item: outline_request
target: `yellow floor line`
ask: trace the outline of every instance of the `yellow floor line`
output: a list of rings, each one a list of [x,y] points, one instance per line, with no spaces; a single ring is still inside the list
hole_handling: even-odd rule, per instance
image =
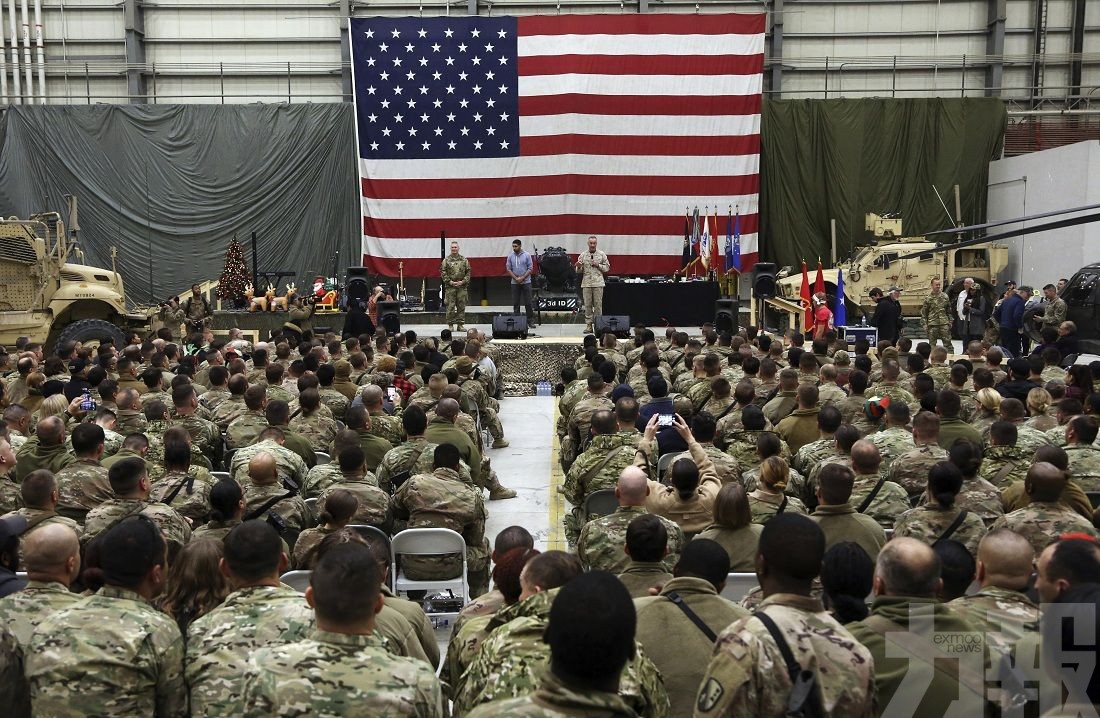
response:
[[[547,549],[552,550],[568,550],[563,528],[562,519],[565,511],[563,495],[558,490],[564,481],[564,474],[560,465],[560,443],[556,432],[557,420],[559,416],[559,398],[555,398],[552,425],[551,464],[548,502],[549,524],[547,539]]]

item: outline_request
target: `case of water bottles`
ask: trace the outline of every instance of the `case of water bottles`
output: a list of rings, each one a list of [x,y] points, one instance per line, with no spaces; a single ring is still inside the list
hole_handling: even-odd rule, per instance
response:
[[[548,397],[552,395],[553,388],[551,384],[548,380],[542,380],[537,382],[535,388],[535,395],[540,397],[544,396]]]

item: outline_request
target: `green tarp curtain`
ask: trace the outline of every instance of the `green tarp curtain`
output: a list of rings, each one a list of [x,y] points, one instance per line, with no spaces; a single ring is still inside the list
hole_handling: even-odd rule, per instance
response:
[[[1003,101],[994,98],[952,99],[877,99],[781,100],[765,102],[762,110],[761,205],[761,259],[796,268],[803,258],[813,267],[819,257],[829,266],[831,218],[837,223],[837,257],[844,258],[863,235],[865,212],[901,213],[906,236],[952,226],[933,188],[937,188],[953,217],[955,211],[953,185],[960,185],[962,220],[969,225],[985,220],[989,162],[1000,157],[1007,116]]]
[[[295,105],[166,105],[14,106],[0,116],[0,213],[25,217],[36,211],[63,210],[65,194],[79,196],[82,246],[90,262],[110,267],[110,246],[119,247],[119,266],[134,301],[159,300],[196,282],[219,277],[229,240],[236,231],[245,243],[251,230],[260,236],[260,269],[296,271],[299,287],[332,270],[332,254],[340,250],[340,268],[361,263],[361,235],[353,111],[351,104],[303,104]],[[761,258],[787,264],[829,256],[829,219],[837,219],[839,256],[844,256],[861,235],[866,211],[901,212],[907,234],[945,227],[949,222],[931,187],[936,186],[953,212],[952,185],[960,184],[965,222],[984,220],[988,162],[999,155],[1006,115],[1002,101],[994,99],[769,100],[762,111]]]

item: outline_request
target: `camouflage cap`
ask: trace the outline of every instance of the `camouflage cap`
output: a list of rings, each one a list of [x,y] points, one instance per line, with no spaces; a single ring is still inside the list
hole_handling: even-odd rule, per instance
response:
[[[472,372],[474,367],[473,361],[470,357],[463,355],[455,360],[455,367],[460,374],[468,374]]]
[[[383,355],[377,360],[375,366],[377,371],[382,372],[392,372],[395,370],[397,362],[395,358],[388,355]]]
[[[898,360],[898,352],[896,348],[892,346],[885,348],[882,352],[882,359],[891,359]]]
[[[849,365],[851,360],[849,353],[845,350],[837,350],[833,355],[834,364],[844,366]]]
[[[350,377],[352,368],[350,362],[344,360],[335,361],[334,367],[335,373],[337,377],[346,378]]]

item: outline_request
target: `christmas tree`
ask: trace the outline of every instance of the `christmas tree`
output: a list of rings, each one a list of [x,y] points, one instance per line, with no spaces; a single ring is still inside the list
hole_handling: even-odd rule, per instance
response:
[[[247,268],[244,258],[243,248],[234,235],[226,254],[224,269],[220,277],[217,293],[218,297],[224,300],[233,302],[237,306],[243,306],[246,287],[253,282],[251,275]]]

